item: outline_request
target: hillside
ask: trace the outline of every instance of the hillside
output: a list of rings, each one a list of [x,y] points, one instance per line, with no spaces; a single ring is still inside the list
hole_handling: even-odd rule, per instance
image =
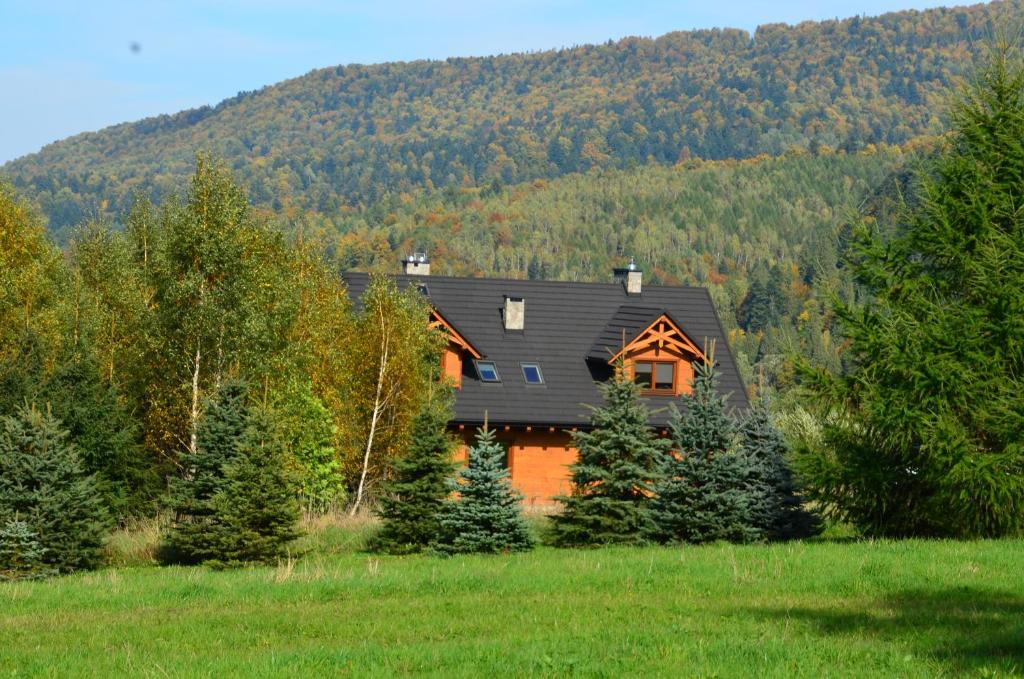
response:
[[[328,68],[207,107],[77,135],[3,166],[19,191],[40,204],[58,236],[83,218],[99,213],[120,214],[133,190],[142,189],[156,198],[180,187],[198,150],[204,149],[226,158],[257,203],[273,210],[336,214],[343,207],[373,204],[387,194],[448,185],[473,186],[527,181],[597,168],[623,168],[652,163],[669,165],[694,156],[709,159],[740,158],[822,147],[856,150],[874,142],[896,144],[945,129],[941,113],[951,87],[977,62],[992,26],[1024,18],[1021,0],[962,8],[896,13],[871,18],[760,27],[754,35],[730,29],[671,33],[656,39],[629,38],[613,43],[531,54]]]

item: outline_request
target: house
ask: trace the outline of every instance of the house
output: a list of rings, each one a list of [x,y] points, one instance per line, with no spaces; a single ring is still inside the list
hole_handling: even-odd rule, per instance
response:
[[[396,277],[400,285],[416,285],[432,304],[431,323],[441,327],[450,339],[442,358],[444,372],[452,378],[457,389],[451,426],[467,446],[485,419],[507,449],[512,482],[529,506],[550,504],[554,496],[570,492],[568,465],[575,461],[576,451],[571,447],[570,432],[589,427],[590,407],[602,402],[599,384],[613,377],[612,362],[621,356],[652,412],[651,425],[664,433],[668,418],[667,406],[690,391],[694,363],[703,360],[705,348],[714,342],[721,389],[731,408],[745,409],[749,406],[745,390],[708,291],[704,288],[643,285],[642,272],[635,267],[615,270],[610,283],[588,283],[430,276],[427,258],[419,254],[404,261],[405,273]],[[354,299],[360,297],[370,281],[366,273],[347,273],[343,276]]]

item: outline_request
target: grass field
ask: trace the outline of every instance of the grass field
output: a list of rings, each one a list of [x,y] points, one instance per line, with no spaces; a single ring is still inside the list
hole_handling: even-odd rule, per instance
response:
[[[764,546],[728,546],[560,551],[545,548],[529,554],[495,557],[380,557],[359,553],[360,530],[326,527],[311,536],[313,551],[300,561],[276,567],[217,572],[199,568],[121,567],[47,582],[0,584],[0,676],[384,676],[418,674],[443,677],[547,676],[887,676],[1024,676],[1024,542],[826,542]]]

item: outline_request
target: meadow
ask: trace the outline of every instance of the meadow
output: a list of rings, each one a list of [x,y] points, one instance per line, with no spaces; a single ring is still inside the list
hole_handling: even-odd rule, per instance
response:
[[[0,584],[0,675],[7,676],[468,676],[953,676],[1019,676],[1024,673],[1024,541],[834,541],[742,546],[615,548],[582,551],[541,548],[531,553],[492,557],[384,557],[361,552],[367,525],[315,525],[303,545],[305,556],[276,566],[219,571],[202,568],[159,568],[146,564],[146,536],[121,536],[111,547],[123,565],[51,581]]]

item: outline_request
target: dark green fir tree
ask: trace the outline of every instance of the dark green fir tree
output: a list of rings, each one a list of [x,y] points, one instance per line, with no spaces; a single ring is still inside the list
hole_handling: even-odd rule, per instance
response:
[[[467,465],[449,485],[449,489],[458,495],[447,501],[439,516],[440,532],[434,547],[441,554],[474,553],[499,553],[530,550],[535,544],[521,509],[521,497],[511,486],[508,471],[503,462],[505,451],[495,438],[494,431],[484,428],[479,430],[474,445],[470,448]]]
[[[226,531],[214,500],[225,484],[225,466],[233,462],[238,453],[238,445],[244,435],[250,415],[244,383],[230,380],[207,402],[197,427],[195,451],[186,451],[181,458],[182,476],[172,480],[170,505],[174,518],[161,549],[161,560],[166,563],[196,564],[220,558]]]
[[[721,540],[744,542],[758,539],[763,536],[754,524],[752,510],[753,470],[746,456],[738,450],[734,421],[727,412],[725,399],[717,388],[717,376],[712,358],[705,362],[696,364],[693,393],[682,397],[685,411],[673,407],[669,422],[675,454],[667,460],[663,479],[656,487],[652,507],[656,525],[653,534],[659,541],[700,543]]]
[[[782,434],[773,422],[767,405],[762,399],[739,424],[739,432],[743,453],[747,458],[751,473],[750,494],[751,517],[754,526],[768,539],[783,540],[809,537],[820,531],[821,523],[819,518],[803,506],[797,482],[787,460],[788,446]]]
[[[552,544],[563,547],[614,544],[638,544],[644,542],[653,529],[650,507],[652,484],[658,477],[668,451],[669,441],[657,438],[651,427],[649,411],[640,399],[638,386],[628,379],[621,363],[616,366],[616,377],[604,386],[604,405],[594,409],[591,419],[592,430],[573,433],[573,444],[579,452],[579,461],[570,466],[573,487],[571,494],[557,498],[564,510],[553,517],[548,539]]]
[[[171,506],[175,517],[161,549],[161,560],[166,563],[231,565],[247,561],[268,562],[281,555],[286,544],[294,537],[299,512],[297,495],[288,488],[282,445],[272,437],[269,424],[260,414],[254,414],[247,404],[246,386],[243,382],[232,380],[224,383],[207,403],[197,429],[196,450],[182,455],[183,474],[172,486]]]
[[[851,369],[843,375],[805,368],[802,382],[811,388],[807,404],[820,418],[822,444],[801,445],[794,460],[811,498],[837,519],[850,522],[868,535],[883,536],[998,537],[1024,534],[1024,233],[1024,59],[1019,44],[1003,42],[994,48],[990,63],[972,78],[951,110],[952,132],[940,151],[921,166],[891,222],[878,229],[870,219],[857,226],[852,264],[865,293],[855,302],[837,304],[836,312],[849,346],[844,355]]]
[[[66,358],[46,381],[37,400],[48,403],[53,413],[68,431],[86,471],[95,475],[103,499],[113,517],[119,520],[153,512],[155,500],[159,493],[159,479],[143,448],[138,425],[122,403],[115,389],[101,380],[98,367],[86,351],[80,350]]]
[[[0,526],[13,521],[23,521],[38,538],[42,563],[62,573],[98,567],[102,562],[102,547],[110,525],[108,514],[100,496],[95,478],[86,473],[73,445],[68,442],[68,434],[52,414],[30,407],[22,407],[11,416],[0,419]]]
[[[224,466],[224,482],[213,498],[219,526],[228,530],[220,538],[217,558],[206,560],[209,565],[232,566],[248,563],[273,563],[286,556],[291,542],[298,537],[297,525],[300,515],[300,504],[294,480],[288,472],[284,445],[275,432],[273,424],[265,413],[254,410],[238,444],[237,453]]]
[[[455,443],[445,429],[450,416],[449,398],[442,403],[428,403],[414,420],[409,448],[395,463],[393,478],[386,483],[377,511],[383,522],[381,529],[372,542],[371,549],[396,554],[418,552],[430,545],[440,534],[439,515],[450,492],[449,483],[454,472],[453,455]]]

